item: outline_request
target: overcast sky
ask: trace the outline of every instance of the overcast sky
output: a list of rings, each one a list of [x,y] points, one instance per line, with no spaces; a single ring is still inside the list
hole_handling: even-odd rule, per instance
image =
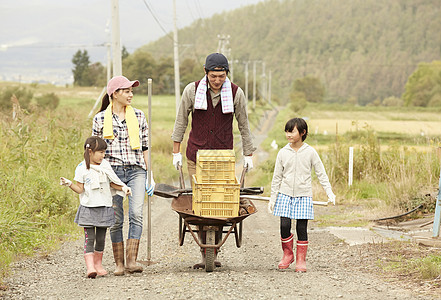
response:
[[[110,32],[111,0],[0,0],[0,80],[15,80],[30,81],[40,79],[54,80],[58,77],[65,82],[71,76],[72,56],[79,49],[85,49],[89,52],[92,61],[106,62],[106,48],[102,45],[110,41]],[[173,30],[173,0],[119,0],[121,41],[130,53],[137,48],[154,40]],[[176,0],[177,10],[177,28],[182,28],[201,18],[210,17],[214,14],[263,1],[257,0]],[[220,28],[215,34],[222,33]],[[157,20],[152,15],[152,11]]]

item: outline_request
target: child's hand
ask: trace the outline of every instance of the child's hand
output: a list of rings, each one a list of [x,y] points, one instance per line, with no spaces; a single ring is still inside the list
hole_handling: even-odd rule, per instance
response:
[[[273,214],[274,209],[276,200],[276,197],[275,196],[271,196],[270,199],[269,203],[268,204],[268,212],[271,214]]]
[[[122,189],[122,191],[126,194],[124,195],[128,196],[132,194],[131,189],[131,188],[127,186],[123,186]]]
[[[63,177],[60,177],[60,185],[66,186],[69,187],[72,185],[72,181],[70,181],[70,180]]]
[[[275,203],[272,203],[271,200],[268,204],[268,212],[271,214],[273,214]]]
[[[335,205],[336,196],[331,191],[328,196],[328,202],[334,203],[332,204]]]

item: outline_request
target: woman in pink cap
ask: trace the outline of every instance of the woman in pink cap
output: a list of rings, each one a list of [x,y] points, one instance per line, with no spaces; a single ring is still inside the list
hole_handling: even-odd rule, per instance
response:
[[[126,242],[126,263],[124,256],[124,249],[123,226],[124,220],[123,197],[117,195],[113,197],[113,205],[115,212],[115,223],[110,229],[110,233],[116,268],[114,274],[118,276],[125,273],[142,272],[143,268],[136,263],[143,224],[142,215],[146,189],[149,195],[153,195],[154,185],[153,177],[151,187],[146,186],[148,158],[148,127],[145,115],[142,111],[131,106],[133,97],[133,88],[139,86],[139,80],[131,81],[123,76],[115,76],[107,83],[107,94],[103,97],[101,108],[94,118],[93,123],[92,135],[102,137],[108,145],[105,157],[123,183],[131,188],[132,193],[129,197],[129,225],[128,238]]]

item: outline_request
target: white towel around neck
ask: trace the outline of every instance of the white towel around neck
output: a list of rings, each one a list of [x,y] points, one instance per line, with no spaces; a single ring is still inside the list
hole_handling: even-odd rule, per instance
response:
[[[232,91],[231,82],[228,77],[227,77],[221,88],[221,98],[222,112],[225,114],[234,112],[233,97]],[[194,109],[207,110],[207,98],[206,94],[207,90],[207,81],[205,75],[200,81],[195,94],[195,100]]]

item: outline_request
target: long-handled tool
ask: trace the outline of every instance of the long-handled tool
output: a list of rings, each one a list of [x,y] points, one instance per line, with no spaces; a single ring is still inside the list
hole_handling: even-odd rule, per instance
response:
[[[181,189],[171,185],[161,183],[157,183],[159,184],[156,184],[154,194],[157,196],[165,198],[175,198],[182,194],[192,194],[192,189],[190,188],[185,189]],[[240,188],[240,195],[255,195],[262,194],[264,191],[263,187],[249,187],[247,188]]]
[[[268,202],[270,201],[270,197],[261,196],[249,195],[245,195],[241,197],[241,198],[253,200],[265,201]],[[328,202],[324,201],[313,201],[313,205],[326,206],[328,206]]]
[[[147,183],[150,188],[152,181],[151,150],[152,152],[151,143],[151,109],[152,103],[151,99],[152,89],[152,79],[148,77],[148,154],[147,177]],[[151,250],[152,246],[151,237],[152,233],[151,210],[151,196],[147,195],[147,215],[148,213],[147,220],[148,223],[147,228],[147,261],[138,261],[145,265],[150,265],[155,263],[151,259]]]

